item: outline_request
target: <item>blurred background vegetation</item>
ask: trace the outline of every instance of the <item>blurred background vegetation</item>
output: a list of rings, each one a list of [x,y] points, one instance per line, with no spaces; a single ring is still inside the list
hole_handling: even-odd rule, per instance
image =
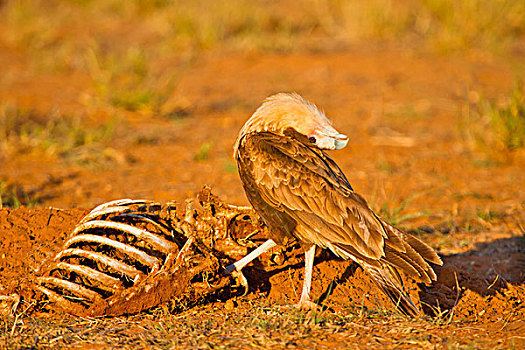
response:
[[[0,162],[8,157],[30,152],[40,152],[70,163],[95,168],[129,161],[122,150],[127,143],[152,144],[158,143],[160,133],[122,138],[131,118],[156,117],[166,120],[180,120],[189,114],[187,101],[173,97],[179,78],[202,57],[218,54],[240,53],[249,55],[270,54],[274,55],[333,53],[362,49],[379,51],[386,48],[412,55],[430,54],[435,56],[460,57],[473,61],[486,62],[496,57],[520,62],[525,53],[525,1],[505,0],[369,0],[333,0],[277,1],[271,0],[179,1],[157,0],[0,0]],[[486,154],[482,160],[485,164],[506,162],[516,149],[525,147],[525,104],[522,84],[518,82],[516,88],[497,100],[485,96],[473,87],[466,87],[465,102],[460,117],[459,132],[470,149]],[[55,84],[77,84],[82,87],[81,107],[68,108],[64,101],[47,101],[55,110],[38,111],[36,98],[25,104],[12,103],[10,96],[19,93],[16,83],[38,76],[61,76]],[[199,140],[200,148],[196,149],[192,159],[205,163],[216,146]],[[234,172],[234,165],[227,163],[228,172]],[[120,139],[118,148],[114,139]]]
[[[161,109],[176,84],[178,75],[200,55],[211,51],[264,52],[286,53],[297,52],[318,52],[344,50],[353,46],[392,45],[408,52],[429,52],[450,55],[465,55],[479,57],[525,53],[525,2],[510,0],[466,0],[462,1],[444,0],[374,0],[366,1],[350,0],[260,1],[242,0],[211,1],[207,0],[183,1],[153,0],[9,0],[0,2],[0,49],[24,60],[24,73],[88,73],[95,93],[85,98],[90,106],[111,106],[125,110],[169,114],[174,111]],[[9,81],[9,76],[3,76],[4,81]]]
[[[92,105],[109,105],[127,110],[159,113],[182,70],[200,55],[213,50],[251,52],[315,52],[343,50],[354,45],[391,44],[408,51],[423,51],[451,55],[504,55],[525,52],[525,2],[510,0],[463,0],[427,0],[369,1],[347,0],[264,1],[236,0],[217,1],[201,0],[190,1],[146,0],[13,0],[0,2],[0,48],[24,58],[28,72],[88,72],[97,93],[89,98]]]
[[[197,54],[203,50],[219,47],[235,50],[254,50],[287,52],[301,50],[319,50],[332,49],[362,40],[392,40],[413,47],[422,47],[448,53],[482,50],[501,53],[507,50],[523,50],[521,40],[525,34],[525,3],[521,1],[503,0],[484,1],[480,0],[453,1],[449,0],[428,0],[368,1],[346,0],[265,1],[229,0],[220,2],[205,0],[188,1],[138,0],[123,1],[69,0],[20,0],[4,1],[2,7],[3,29],[1,35],[3,43],[13,48],[49,57],[50,61],[39,64],[60,70],[77,68],[94,69],[90,56],[94,53],[100,66],[111,65],[115,60],[124,58],[138,76],[144,73],[143,61],[166,55]]]

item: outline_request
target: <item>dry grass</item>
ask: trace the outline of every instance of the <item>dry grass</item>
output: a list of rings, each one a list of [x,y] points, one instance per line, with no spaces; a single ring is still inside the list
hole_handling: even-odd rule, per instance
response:
[[[460,124],[460,129],[473,152],[481,152],[483,156],[476,160],[477,164],[484,165],[496,164],[511,161],[515,153],[519,151],[525,147],[525,95],[523,85],[518,83],[511,92],[497,100],[493,100],[483,97],[477,92],[471,90]]]
[[[95,125],[87,122],[80,116],[61,115],[57,112],[50,115],[42,115],[30,110],[23,110],[4,103],[0,108],[0,150],[3,154],[0,158],[12,155],[35,152],[42,152],[50,156],[59,157],[65,160],[85,165],[94,165],[104,160],[118,160],[119,156],[112,155],[113,151],[108,145],[114,135],[119,122],[116,118]]]
[[[29,193],[17,184],[8,184],[5,182],[0,180],[0,208],[6,207],[11,208],[17,208],[21,206],[25,206],[31,208],[37,207],[39,201],[38,197],[33,193]]]
[[[412,196],[412,197],[402,201],[398,203],[394,200],[389,200],[383,203],[377,211],[378,215],[390,223],[397,226],[403,222],[410,219],[422,217],[429,214],[425,211],[417,211],[407,212],[407,207],[417,196]]]
[[[475,325],[453,320],[447,314],[437,318],[406,319],[395,314],[353,310],[347,310],[343,313],[325,311],[316,313],[300,311],[290,306],[284,307],[270,304],[263,297],[243,303],[230,311],[220,303],[206,305],[174,315],[160,308],[134,316],[96,319],[55,316],[45,319],[30,317],[18,318],[16,325],[11,317],[0,320],[0,328],[4,331],[0,339],[0,346],[13,349],[22,347],[53,348],[68,346],[110,346],[124,349],[139,348],[164,349],[295,348],[324,348],[336,344],[367,346],[379,346],[383,348],[412,347],[478,348],[490,344],[512,344],[512,339],[490,340],[483,336],[472,340],[471,331],[479,330]],[[441,329],[441,335],[437,335],[433,330]],[[463,339],[467,334],[470,341]]]
[[[3,41],[14,47],[53,53],[65,60],[52,62],[49,55],[41,55],[39,66],[56,65],[58,69],[81,67],[86,50],[100,45],[102,51],[118,49],[122,52],[134,47],[147,48],[147,55],[191,54],[219,46],[247,50],[276,50],[319,49],[320,41],[333,43],[350,42],[365,38],[380,40],[400,39],[421,42],[430,48],[445,51],[512,48],[520,40],[525,28],[525,4],[519,1],[501,0],[492,1],[468,0],[460,2],[448,0],[354,1],[309,0],[305,2],[229,1],[217,2],[206,0],[191,1],[150,1],[136,0],[124,2],[116,1],[33,1],[7,1],[2,10],[6,19],[5,30],[1,36]]]
[[[366,14],[363,21],[363,25],[367,30],[369,36],[389,39],[408,40],[414,43],[422,44],[429,49],[447,53],[486,50],[500,52],[513,47],[518,44],[524,31],[525,20],[525,4],[521,2],[501,0],[494,1],[472,0],[461,1],[445,0],[435,0],[415,1],[408,0],[404,1],[372,1],[363,6],[362,11]]]
[[[11,49],[26,54],[33,69],[43,71],[90,71],[96,83],[120,88],[110,94],[109,100],[134,109],[141,104],[155,104],[152,96],[174,83],[165,77],[176,77],[179,70],[201,52],[214,48],[248,51],[274,51],[323,50],[350,44],[365,39],[402,42],[414,47],[453,53],[485,50],[503,52],[519,47],[525,28],[525,4],[519,1],[503,0],[492,1],[470,0],[460,2],[448,0],[405,1],[319,1],[309,0],[305,3],[252,1],[148,1],[33,1],[6,1],[0,10],[5,21],[1,26],[0,41]],[[181,62],[180,67],[167,67],[157,62],[175,55]],[[130,87],[152,78],[156,83],[147,82],[137,91],[127,91]],[[119,89],[123,91],[133,102],[120,101]]]

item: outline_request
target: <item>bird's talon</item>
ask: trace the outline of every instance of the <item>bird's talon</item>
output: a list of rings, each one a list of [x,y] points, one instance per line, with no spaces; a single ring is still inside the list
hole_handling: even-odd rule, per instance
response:
[[[241,271],[234,270],[236,271],[231,272],[231,274],[235,279],[237,283],[238,284],[232,286],[235,287],[243,286],[245,290],[242,296],[244,296],[248,294],[249,288],[248,282],[246,278]]]
[[[309,300],[302,300],[298,302],[300,303],[295,304],[294,306],[299,309],[305,309],[316,310],[320,310],[321,308],[321,306]]]

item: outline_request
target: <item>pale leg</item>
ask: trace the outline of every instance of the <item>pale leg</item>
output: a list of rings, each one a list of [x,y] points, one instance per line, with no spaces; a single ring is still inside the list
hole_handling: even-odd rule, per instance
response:
[[[269,239],[253,251],[247,255],[243,258],[225,268],[225,272],[229,274],[235,271],[239,271],[243,268],[249,263],[260,255],[277,245],[272,239]]]
[[[313,270],[313,265],[315,254],[315,245],[313,245],[309,250],[305,252],[305,273],[302,292],[301,297],[299,302],[296,306],[300,308],[317,308],[318,305],[310,301],[310,295],[312,278]]]

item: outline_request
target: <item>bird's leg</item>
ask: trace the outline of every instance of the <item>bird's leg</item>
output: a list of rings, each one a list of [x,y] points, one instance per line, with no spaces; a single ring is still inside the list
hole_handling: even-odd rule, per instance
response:
[[[225,273],[231,273],[234,271],[239,271],[243,268],[249,263],[260,255],[272,248],[277,244],[271,239],[269,239],[261,245],[250,253],[241,259],[225,268]]]
[[[310,300],[310,295],[312,278],[313,270],[313,265],[315,254],[315,245],[311,245],[313,246],[305,252],[305,273],[302,292],[300,300],[296,307],[301,308],[307,308],[314,309],[318,307],[318,305],[314,303]]]
[[[239,283],[245,287],[245,295],[248,291],[248,284],[246,279],[241,271],[245,266],[260,255],[277,245],[272,239],[269,239],[261,245],[250,253],[241,259],[225,268],[225,273],[234,275],[234,276],[239,279]]]

